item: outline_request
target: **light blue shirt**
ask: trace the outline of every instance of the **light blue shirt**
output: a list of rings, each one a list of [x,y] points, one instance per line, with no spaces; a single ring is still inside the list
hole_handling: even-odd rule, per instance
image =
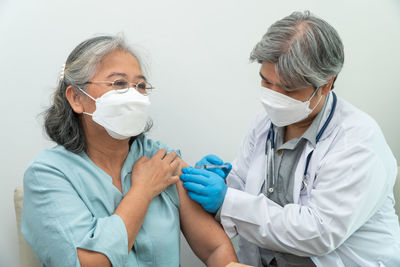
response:
[[[131,174],[134,163],[142,156],[152,157],[159,149],[164,148],[171,152],[165,145],[159,142],[155,142],[142,135],[134,141],[121,171],[122,193],[113,185],[111,177],[92,162],[86,153],[75,154],[67,150],[61,145],[41,152],[29,165],[24,175],[24,199],[21,231],[43,266],[80,266],[77,254],[77,248],[99,252],[107,256],[113,266],[179,266],[180,233],[179,210],[179,199],[175,185],[170,186],[152,200],[143,223],[132,248],[128,253],[128,239],[125,224],[119,216],[113,213],[131,186]]]

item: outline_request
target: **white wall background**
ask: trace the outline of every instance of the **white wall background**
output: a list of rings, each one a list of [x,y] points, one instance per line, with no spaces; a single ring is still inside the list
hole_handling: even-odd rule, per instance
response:
[[[400,160],[400,88],[399,84],[400,40],[400,1],[396,0],[277,1],[255,0],[244,1],[224,0],[186,1],[182,0],[146,1],[86,1],[0,0],[0,89],[1,94],[0,115],[0,167],[2,175],[0,182],[0,266],[19,266],[17,233],[13,203],[13,189],[21,184],[25,167],[38,152],[53,145],[42,133],[42,122],[39,115],[48,104],[61,67],[70,51],[83,40],[98,34],[111,34],[123,32],[130,43],[138,45],[149,64],[149,79],[157,88],[152,97],[152,114],[155,125],[150,135],[170,145],[181,149],[185,160],[192,164],[205,154],[215,153],[227,160],[232,160],[251,119],[260,110],[258,64],[248,64],[249,53],[271,23],[296,10],[310,10],[325,19],[337,29],[344,42],[346,57],[344,68],[337,82],[335,90],[339,95],[374,117],[381,127],[397,159]],[[182,266],[201,266],[184,244],[182,255]]]

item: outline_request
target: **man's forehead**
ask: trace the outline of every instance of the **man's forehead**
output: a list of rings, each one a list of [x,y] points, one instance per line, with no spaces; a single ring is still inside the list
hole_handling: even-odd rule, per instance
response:
[[[273,79],[277,79],[277,77],[275,69],[275,64],[273,63],[266,62],[262,62],[260,71],[266,78]]]
[[[275,70],[275,64],[266,62],[263,62],[260,71],[260,75],[262,79],[270,83],[281,86],[282,85],[278,78],[278,77]]]

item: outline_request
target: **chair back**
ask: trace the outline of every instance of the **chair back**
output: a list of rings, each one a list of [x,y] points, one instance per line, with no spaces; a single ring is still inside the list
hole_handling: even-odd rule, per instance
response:
[[[23,203],[23,187],[21,186],[17,187],[14,191],[14,201],[16,217],[18,233],[19,244],[20,260],[21,267],[40,267],[41,265],[37,259],[33,251],[29,245],[28,245],[23,236],[21,232],[21,222]]]
[[[397,215],[399,219],[399,224],[400,222],[400,167],[399,165],[396,181],[394,187],[394,192],[395,206],[395,210]]]

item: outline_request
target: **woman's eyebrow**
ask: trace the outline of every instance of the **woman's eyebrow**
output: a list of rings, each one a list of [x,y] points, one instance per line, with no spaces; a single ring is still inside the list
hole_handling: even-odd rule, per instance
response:
[[[135,78],[145,80],[143,81],[147,81],[146,77],[142,75],[139,75],[135,76]]]
[[[109,78],[110,78],[114,76],[121,76],[125,78],[128,78],[128,75],[126,73],[118,72],[113,72],[106,77]],[[145,81],[147,81],[146,77],[142,75],[136,75],[135,78],[137,79],[141,79]]]
[[[113,72],[106,77],[109,78],[110,78],[114,76],[122,76],[126,78],[127,78],[127,74],[125,73],[117,72]]]

